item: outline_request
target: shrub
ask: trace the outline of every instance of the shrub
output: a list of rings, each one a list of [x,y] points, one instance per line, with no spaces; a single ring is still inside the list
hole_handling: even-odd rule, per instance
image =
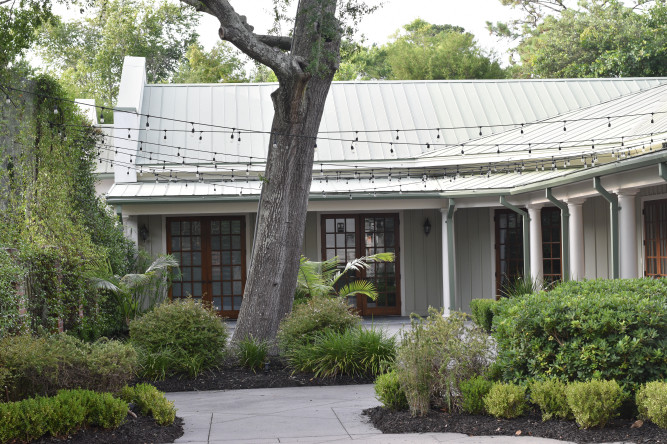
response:
[[[132,388],[127,386],[122,389],[120,396],[126,402],[135,404],[143,415],[149,415],[153,416],[158,424],[163,425],[169,425],[173,423],[175,418],[176,410],[172,402],[167,400],[164,394],[156,389],[155,387],[149,384],[138,384]]]
[[[361,324],[361,317],[352,311],[344,298],[332,298],[320,296],[311,299],[304,303],[294,306],[293,311],[281,321],[277,337],[279,346],[284,352],[303,344],[314,341],[314,337],[325,330],[341,333]]]
[[[267,357],[269,347],[267,342],[255,339],[250,337],[242,340],[236,343],[236,356],[240,365],[249,369],[255,372],[263,367]]]
[[[642,383],[667,378],[667,361],[664,354],[664,345],[667,340],[667,279],[633,279],[629,280],[601,280],[563,283],[546,292],[500,300],[494,312],[494,336],[498,343],[498,361],[505,380],[521,381],[533,378],[542,379],[546,375],[565,381],[585,380],[594,378],[613,379],[634,390]]]
[[[4,369],[0,374],[0,379],[9,389],[10,399],[17,400],[36,395],[53,395],[60,389],[83,388],[98,391],[115,392],[133,378],[137,363],[136,352],[131,345],[105,339],[89,344],[65,334],[59,334],[46,337],[37,337],[29,335],[11,336],[0,339],[0,369]]]
[[[654,381],[646,384],[637,391],[636,396],[636,402],[640,416],[644,419],[648,419],[657,425],[662,428],[667,428],[667,382]]]
[[[140,374],[145,377],[154,377],[158,374],[164,376],[175,373],[186,373],[194,377],[205,369],[217,366],[222,360],[227,343],[228,333],[226,326],[214,312],[191,299],[182,299],[160,305],[150,312],[130,322],[130,341],[140,349]]]
[[[313,343],[305,343],[291,348],[285,355],[290,366],[300,372],[314,372],[316,377],[334,377],[338,375],[364,376],[373,376],[379,374],[395,359],[395,343],[393,337],[387,337],[383,331],[373,329],[367,330],[360,327],[339,332],[334,330],[326,330],[315,335],[312,339]]]
[[[510,419],[520,416],[526,410],[526,387],[510,383],[494,383],[487,394],[483,399],[484,404],[487,412],[495,417]]]
[[[614,416],[621,405],[623,400],[623,392],[617,381],[595,380],[585,382],[576,382],[570,383],[567,387],[566,394],[568,405],[574,415],[576,422],[583,428],[588,428],[597,426],[602,427]]]
[[[98,426],[103,428],[110,429],[119,427],[127,415],[128,409],[127,403],[114,397],[108,393],[98,393],[86,390],[66,390],[58,392],[56,396],[49,398],[39,396],[16,402],[0,403],[0,442],[27,441],[35,440],[48,433],[55,437],[67,435],[86,425]]]
[[[394,369],[389,372],[380,375],[376,378],[374,387],[377,399],[386,407],[395,410],[406,410],[408,406],[407,400],[404,391],[401,389],[398,375]]]
[[[427,414],[432,403],[438,407],[444,407],[451,411],[461,409],[460,382],[473,376],[483,374],[491,361],[492,341],[485,332],[476,326],[466,326],[466,317],[465,313],[453,312],[446,319],[439,310],[430,309],[428,318],[423,318],[413,315],[410,329],[403,333],[401,343],[397,351],[396,368],[401,386],[404,390],[413,416]]]
[[[490,299],[473,299],[470,301],[470,305],[473,321],[487,332],[491,332],[493,316],[493,308],[497,301]]]
[[[492,387],[493,383],[479,375],[472,378],[460,382],[461,402],[461,407],[463,411],[473,414],[483,414],[485,411],[484,398]]]
[[[568,405],[566,395],[566,389],[567,385],[561,381],[551,379],[551,380],[534,381],[530,385],[530,396],[531,400],[534,404],[538,405],[542,413],[542,419],[545,421],[555,417],[565,419],[571,416],[571,411]]]

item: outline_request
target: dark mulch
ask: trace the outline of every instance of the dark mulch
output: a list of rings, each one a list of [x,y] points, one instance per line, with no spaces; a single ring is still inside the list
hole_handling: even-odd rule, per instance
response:
[[[667,431],[647,422],[639,428],[631,428],[634,420],[617,418],[604,427],[584,430],[579,428],[574,421],[555,420],[543,422],[540,417],[534,414],[510,420],[497,419],[490,416],[459,414],[451,415],[438,410],[432,410],[428,415],[421,417],[412,417],[408,411],[394,411],[381,407],[365,409],[364,414],[369,417],[373,425],[384,433],[424,433],[441,432],[462,433],[472,436],[497,435],[543,437],[582,443],[621,442],[644,443],[667,443]]]
[[[190,391],[227,390],[262,388],[273,388],[311,386],[323,386],[365,384],[373,383],[375,378],[364,376],[360,377],[342,376],[327,378],[317,378],[311,373],[293,373],[282,360],[273,359],[270,364],[268,372],[260,371],[256,372],[240,367],[232,361],[227,361],[218,369],[204,371],[195,380],[185,376],[174,376],[161,381],[136,381],[150,383],[165,392]]]
[[[107,430],[96,428],[83,429],[71,436],[61,438],[45,437],[33,442],[33,444],[59,444],[63,443],[74,444],[115,444],[119,443],[128,444],[171,443],[183,435],[183,423],[182,419],[177,417],[173,425],[167,426],[161,426],[157,424],[153,418],[140,415],[136,418],[129,416],[124,424],[118,428],[113,430]]]

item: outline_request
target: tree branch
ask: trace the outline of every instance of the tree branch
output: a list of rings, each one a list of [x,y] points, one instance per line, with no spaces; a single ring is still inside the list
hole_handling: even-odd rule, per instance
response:
[[[220,23],[219,35],[221,39],[228,41],[253,59],[271,68],[279,78],[286,78],[294,74],[304,75],[302,68],[296,59],[291,55],[277,50],[286,43],[278,37],[272,36],[259,36],[253,33],[253,27],[248,24],[245,16],[239,15],[233,8],[228,0],[179,0],[193,7],[199,11],[205,12],[217,18]]]
[[[264,43],[272,47],[287,51],[291,50],[292,42],[292,38],[284,36],[262,35],[257,35],[257,38]]]

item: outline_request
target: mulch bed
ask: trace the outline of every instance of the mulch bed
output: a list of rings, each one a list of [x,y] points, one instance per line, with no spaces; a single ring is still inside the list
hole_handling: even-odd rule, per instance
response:
[[[631,428],[634,420],[617,418],[603,428],[581,429],[572,421],[554,420],[543,422],[540,416],[534,414],[510,420],[498,419],[485,415],[449,414],[433,409],[428,415],[421,417],[412,417],[408,411],[393,411],[380,406],[364,410],[364,414],[368,416],[373,425],[384,433],[428,433],[439,432],[462,433],[471,436],[499,435],[512,436],[516,435],[549,438],[581,443],[624,442],[641,443],[667,443],[667,430],[659,428],[653,424],[646,422],[639,428]]]
[[[177,417],[173,425],[167,426],[161,426],[157,424],[153,418],[139,415],[136,419],[129,415],[124,424],[118,428],[113,430],[107,430],[96,428],[83,429],[71,436],[61,438],[45,437],[32,442],[34,444],[60,444],[64,443],[79,444],[118,444],[116,443],[131,444],[168,443],[173,442],[183,435],[183,423],[182,419]]]
[[[186,376],[174,376],[161,381],[135,381],[150,383],[162,391],[166,392],[189,391],[228,390],[262,388],[273,388],[311,386],[329,386],[338,385],[369,384],[374,382],[374,377],[362,377],[340,376],[328,378],[317,378],[311,373],[295,373],[285,365],[284,361],[273,359],[270,364],[268,372],[260,371],[255,372],[241,367],[231,361],[227,361],[218,369],[204,371],[195,379],[191,379]]]

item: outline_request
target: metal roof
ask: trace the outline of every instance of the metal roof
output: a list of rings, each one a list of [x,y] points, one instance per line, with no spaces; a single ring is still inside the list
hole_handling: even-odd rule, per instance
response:
[[[354,133],[360,131],[424,128],[469,127],[442,131],[439,143],[450,144],[465,143],[479,138],[479,126],[483,127],[484,135],[502,133],[508,129],[507,125],[539,121],[607,102],[667,83],[667,78],[623,78],[614,79],[483,80],[433,81],[335,82],[331,86],[321,123],[316,162],[343,162],[388,161],[419,156],[425,152],[425,144],[436,141],[437,131],[400,132],[400,142],[394,141],[394,133]],[[274,112],[270,96],[278,84],[257,84],[173,85],[151,84],[144,87],[141,113],[196,123],[194,135],[191,124],[149,118],[151,131],[140,131],[142,142],[152,144],[152,150],[159,152],[150,162],[140,157],[137,163],[145,165],[163,161],[173,163],[179,152],[190,163],[207,163],[212,161],[211,151],[216,152],[216,161],[226,163],[245,163],[250,155],[259,164],[266,158],[269,141],[268,134],[244,133],[242,129],[269,132]],[[203,133],[201,142],[198,131],[212,128],[196,124],[208,124],[241,129],[241,142],[226,133]],[[358,136],[354,151],[350,149],[351,140]],[[145,128],[146,116],[141,119],[140,128]],[[168,129],[168,137],[165,142],[162,132]],[[364,143],[365,139],[384,143]],[[390,153],[390,144],[393,140],[394,153]],[[327,137],[346,140],[326,140]]]

